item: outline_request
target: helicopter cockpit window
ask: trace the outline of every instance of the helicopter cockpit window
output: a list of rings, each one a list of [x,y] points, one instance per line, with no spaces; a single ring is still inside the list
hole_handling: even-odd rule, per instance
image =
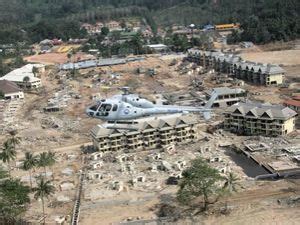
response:
[[[99,111],[105,112],[104,111],[108,112],[112,109],[112,105],[110,104],[104,104],[102,103],[98,110]]]
[[[112,111],[114,111],[114,112],[118,110],[118,105],[116,104],[114,104]]]
[[[94,105],[90,107],[90,110],[95,111],[97,111],[98,105]]]
[[[112,105],[110,104],[106,104],[105,109],[106,112],[108,112],[112,109]]]

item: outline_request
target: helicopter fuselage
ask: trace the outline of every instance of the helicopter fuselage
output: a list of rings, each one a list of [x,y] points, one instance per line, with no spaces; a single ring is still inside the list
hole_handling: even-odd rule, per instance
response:
[[[97,104],[90,107],[86,110],[88,116],[108,121],[115,120],[130,120],[142,117],[158,114],[170,114],[175,113],[194,112],[198,112],[209,111],[211,110],[206,110],[202,108],[189,107],[167,106],[157,106],[146,108],[142,108],[136,107],[126,102],[109,100],[109,101],[102,101]]]
[[[147,99],[141,98],[137,95],[133,94],[124,94],[122,95],[116,95],[111,98],[101,100],[86,109],[86,114],[91,117],[96,118],[107,121],[130,120],[153,115],[158,114],[169,114],[178,113],[201,112],[207,120],[210,118],[210,113],[213,102],[217,97],[215,93],[204,107],[175,106],[171,105],[159,105],[155,104]]]

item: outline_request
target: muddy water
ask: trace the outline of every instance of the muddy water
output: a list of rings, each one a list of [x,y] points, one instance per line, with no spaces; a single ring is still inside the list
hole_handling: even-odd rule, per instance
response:
[[[248,176],[254,178],[259,175],[268,174],[270,173],[262,167],[255,163],[252,159],[248,158],[242,153],[238,153],[232,150],[227,150],[226,153],[227,155],[231,157],[231,158],[236,164],[242,168],[244,173]]]

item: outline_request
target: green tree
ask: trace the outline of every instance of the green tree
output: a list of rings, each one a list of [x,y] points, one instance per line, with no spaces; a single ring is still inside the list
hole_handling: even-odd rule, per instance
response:
[[[38,159],[38,167],[43,167],[44,169],[44,173],[46,177],[46,167],[47,167],[49,163],[48,156],[47,152],[43,152],[39,154]]]
[[[8,72],[9,72],[9,69],[6,63],[5,64],[1,55],[1,52],[0,54],[0,77],[4,75]]]
[[[126,28],[126,24],[125,20],[121,20],[120,25],[122,29],[125,29]]]
[[[36,199],[41,199],[42,203],[43,217],[43,224],[45,224],[45,207],[44,203],[45,197],[47,198],[53,194],[54,194],[55,190],[54,186],[52,185],[50,181],[47,181],[41,176],[38,178],[37,187],[32,190],[35,192],[34,197]]]
[[[5,179],[9,177],[9,175],[6,170],[5,171],[1,165],[0,167],[0,181],[1,183],[2,179]]]
[[[30,189],[28,186],[24,186],[19,180],[6,177],[10,179],[1,180],[0,183],[0,218],[1,224],[16,224],[21,215],[26,211],[27,204],[30,203],[29,192],[30,194]]]
[[[32,69],[32,73],[35,75],[33,76],[37,76],[37,75],[39,71],[37,67],[33,66]]]
[[[29,89],[30,81],[30,77],[26,76],[23,78],[23,82],[25,85],[26,90],[28,87]]]
[[[180,187],[177,193],[177,198],[180,203],[188,205],[197,197],[202,196],[203,198],[203,210],[207,210],[209,202],[210,204],[209,198],[214,195],[219,195],[221,189],[218,184],[222,179],[219,173],[216,169],[210,167],[205,161],[200,158],[197,158],[191,162],[191,166],[182,172],[183,177],[180,183]]]
[[[25,152],[25,157],[22,164],[22,169],[26,171],[29,171],[30,181],[30,186],[32,189],[32,169],[38,165],[38,158],[31,153],[29,152]]]
[[[0,92],[0,100],[5,98],[5,94],[1,91]]]
[[[15,160],[16,156],[16,151],[14,149],[12,145],[9,141],[5,141],[7,142],[4,142],[3,146],[1,150],[3,150],[0,153],[0,159],[4,162],[2,163],[7,163],[8,165],[9,175],[11,172],[11,167],[10,162],[14,160]]]
[[[110,32],[108,27],[102,27],[101,29],[101,33],[103,36],[107,36],[109,33]]]
[[[17,130],[12,130],[8,132],[10,133],[9,134],[10,136],[8,140],[10,144],[11,143],[14,149],[15,150],[16,150],[16,146],[20,144],[21,142],[21,138],[17,136]]]
[[[21,66],[25,65],[25,61],[23,59],[19,54],[14,60],[13,63],[14,63],[14,67],[16,68],[23,67]]]

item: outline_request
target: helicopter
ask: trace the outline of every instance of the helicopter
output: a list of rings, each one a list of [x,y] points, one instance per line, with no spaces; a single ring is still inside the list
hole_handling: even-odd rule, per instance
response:
[[[91,106],[86,109],[86,113],[88,116],[106,121],[120,121],[133,120],[138,118],[145,117],[158,114],[164,114],[187,113],[203,113],[204,118],[208,121],[211,117],[211,108],[213,104],[217,97],[217,93],[212,93],[211,97],[207,103],[203,106],[199,107],[182,106],[172,105],[161,105],[155,104],[147,99],[143,98],[136,94],[129,94],[129,87],[124,87],[120,89],[123,91],[123,94],[115,95],[110,98],[99,100],[95,104]]]

